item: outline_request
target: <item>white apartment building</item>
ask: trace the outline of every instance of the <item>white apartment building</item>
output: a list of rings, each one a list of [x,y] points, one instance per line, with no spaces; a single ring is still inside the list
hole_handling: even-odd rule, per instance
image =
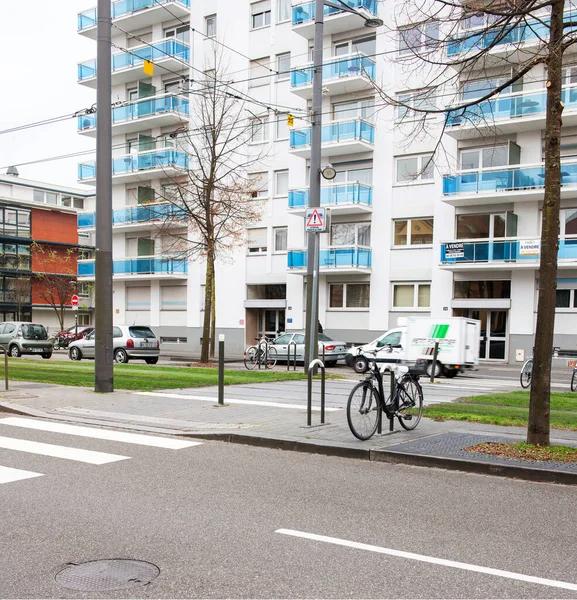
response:
[[[544,115],[542,73],[526,79],[522,89],[500,98],[501,111],[491,111],[500,135],[488,141],[480,128],[454,118],[444,143],[455,162],[423,168],[435,148],[438,127],[433,120],[427,135],[408,140],[406,126],[398,126],[399,110],[385,105],[374,89],[375,82],[401,95],[410,87],[398,38],[365,26],[361,17],[326,6],[324,36],[322,161],[336,168],[337,178],[322,183],[321,204],[331,209],[331,232],[321,235],[319,317],[326,333],[349,343],[369,341],[408,315],[469,316],[482,320],[481,358],[499,361],[514,360],[532,351],[537,295],[540,210],[543,195],[542,138]],[[314,0],[121,0],[113,3],[112,102],[124,103],[113,110],[114,316],[116,322],[152,325],[166,349],[199,351],[202,333],[205,264],[171,260],[146,207],[166,183],[167,173],[187,168],[187,155],[173,146],[171,133],[189,124],[189,102],[215,43],[226,58],[232,87],[244,94],[255,119],[252,144],[268,158],[253,176],[259,181],[258,197],[266,200],[263,218],[247,231],[247,245],[237,250],[232,261],[217,264],[217,332],[226,334],[228,352],[239,353],[259,335],[305,328],[306,238],[304,216],[308,200],[308,161],[310,153],[310,121],[306,118],[312,94],[311,54],[314,32]],[[577,159],[570,160],[577,135],[570,117],[565,117],[563,211],[556,344],[569,349],[577,340],[570,332],[577,321],[577,253],[573,255],[571,236],[576,234],[577,198]],[[349,5],[368,17],[376,15],[391,24],[394,5],[373,0],[346,0]],[[96,40],[96,10],[79,13],[79,33]],[[79,84],[96,87],[96,60],[79,63]],[[78,217],[81,232],[94,232],[94,204]],[[79,116],[79,134],[95,136],[95,115]],[[79,181],[94,183],[94,163],[79,165]],[[79,264],[79,276],[88,282],[95,276],[92,260]],[[152,77],[144,72],[143,58],[155,63]],[[287,115],[295,115],[294,126],[288,128]]]

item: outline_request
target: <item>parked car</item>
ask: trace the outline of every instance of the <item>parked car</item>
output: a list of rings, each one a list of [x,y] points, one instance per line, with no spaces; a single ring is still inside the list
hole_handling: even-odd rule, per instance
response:
[[[160,350],[160,344],[153,331],[147,326],[137,326],[115,325],[113,329],[113,356],[116,363],[126,363],[133,359],[140,359],[145,360],[147,364],[156,364],[159,358]],[[68,349],[70,359],[77,360],[95,357],[95,329],[84,338],[71,342]]]
[[[41,354],[42,358],[49,359],[52,355],[53,348],[51,342],[48,338],[47,330],[40,324],[25,322],[4,322],[0,324],[0,344],[8,353],[12,357],[18,357],[24,354]]]
[[[72,326],[65,330],[55,333],[53,339],[53,344],[55,349],[63,348],[67,348],[71,342],[84,337],[94,330],[94,326],[88,326]]]
[[[278,360],[284,361],[293,359],[296,345],[296,360],[303,363],[305,354],[305,336],[304,332],[295,332],[293,333],[285,333],[274,339],[271,343],[277,353]],[[338,360],[344,359],[346,350],[346,346],[345,342],[335,340],[323,333],[318,333],[318,339],[319,343],[318,352],[319,358],[323,359],[323,347],[324,349],[324,358],[325,366],[332,367],[336,365]]]

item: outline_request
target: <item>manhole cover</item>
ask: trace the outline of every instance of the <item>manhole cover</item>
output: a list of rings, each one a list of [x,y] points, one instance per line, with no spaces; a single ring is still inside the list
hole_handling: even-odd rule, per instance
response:
[[[59,571],[55,576],[55,581],[62,586],[70,589],[84,591],[110,591],[137,587],[151,583],[160,574],[160,569],[155,565],[145,561],[122,559],[104,559],[78,564],[71,564]]]

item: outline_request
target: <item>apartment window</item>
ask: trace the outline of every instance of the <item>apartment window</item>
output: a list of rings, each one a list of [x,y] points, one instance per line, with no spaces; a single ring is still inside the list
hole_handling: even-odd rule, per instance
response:
[[[0,208],[0,234],[17,237],[29,238],[31,235],[31,215],[30,211],[23,209]]]
[[[492,298],[507,299],[511,297],[511,284],[510,280],[480,280],[476,281],[454,281],[454,298],[459,299],[490,299]]]
[[[572,237],[577,235],[577,209],[565,209],[560,211],[560,237],[564,238],[567,237]]]
[[[414,283],[404,284],[393,284],[393,308],[413,309],[420,308],[430,308],[430,283]]]
[[[287,252],[287,246],[288,228],[284,227],[274,228],[274,252]]]
[[[344,246],[361,246],[370,247],[370,241],[371,227],[370,223],[342,223],[331,225],[330,242],[331,246],[341,247]]]
[[[432,22],[413,27],[403,28],[399,30],[399,56],[418,54],[427,50],[427,48],[435,44],[439,39],[439,26],[438,22]]]
[[[263,172],[259,173],[255,173],[250,175],[251,181],[251,198],[266,198],[269,196],[268,185],[268,172]]]
[[[277,0],[278,16],[277,14],[278,22],[290,21],[291,16],[291,0]]]
[[[92,284],[88,282],[83,282],[79,281],[78,283],[77,281],[77,292],[79,296],[84,297],[89,297],[91,296],[92,288]]]
[[[290,79],[290,52],[279,54],[276,57],[276,69],[278,74],[277,77],[277,81],[282,81]]]
[[[263,117],[261,118],[253,119],[251,126],[251,142],[256,143],[263,143],[268,141],[268,124],[267,117]]]
[[[264,0],[266,1],[257,2],[251,5],[251,28],[256,29],[264,27],[269,26],[271,21],[271,11],[270,0]]]
[[[160,309],[172,311],[176,310],[183,311],[187,309],[187,287],[182,285],[178,286],[171,286],[167,285],[161,287],[161,304]]]
[[[562,309],[577,310],[577,289],[556,289],[556,309]]]
[[[216,37],[217,31],[217,16],[218,15],[215,14],[205,17],[205,33],[208,38]]]
[[[433,243],[433,218],[426,219],[412,219],[398,220],[394,221],[394,246],[414,246],[429,245]]]
[[[339,283],[339,284],[329,284],[329,308],[351,308],[355,309],[364,308],[369,308],[370,294],[370,283]]]
[[[368,99],[356,101],[333,104],[333,120],[345,120],[361,118],[362,119],[372,123],[374,118],[374,99]]]
[[[248,253],[253,254],[261,254],[267,252],[267,228],[257,228],[253,229],[248,229]]]
[[[432,96],[434,90],[428,89],[422,89],[409,92],[401,93],[397,95],[397,100],[405,106],[397,106],[397,119],[412,119],[427,114],[425,113],[416,112],[411,109],[429,110],[436,109],[434,99]]]
[[[268,67],[269,57],[262,57],[264,58],[250,61],[250,72],[249,87],[251,88],[263,86],[269,84],[271,74]]]
[[[35,202],[48,203],[46,204],[56,205],[58,202],[58,194],[54,192],[45,191],[41,190],[33,190],[33,199]]]
[[[509,149],[506,144],[501,146],[492,146],[490,147],[462,150],[460,154],[460,164],[462,170],[474,170],[482,168],[487,168],[505,166],[509,165]]]
[[[150,286],[140,286],[136,287],[126,287],[126,310],[131,311],[150,311],[151,307],[151,290]]]
[[[288,196],[288,170],[284,170],[280,171],[275,171],[274,175],[275,177],[275,197],[281,197]]]
[[[289,130],[287,118],[289,116],[286,114],[277,114],[275,117],[275,140],[284,140],[289,139]]]
[[[71,207],[79,209],[84,209],[84,200],[83,198],[67,196],[62,196],[61,201],[61,205],[67,207]]]
[[[487,239],[506,237],[507,221],[507,213],[498,213],[495,214],[457,215],[457,239],[480,239],[489,238]]]
[[[373,182],[373,170],[372,166],[364,166],[372,163],[359,164],[347,163],[335,164],[333,162],[333,166],[337,172],[336,176],[333,180],[333,184],[342,183],[358,183],[371,186]]]
[[[353,54],[363,54],[369,56],[376,54],[376,35],[364,37],[334,44],[334,56],[345,56]]]
[[[508,81],[509,78],[503,77],[494,77],[479,80],[464,82],[461,88],[461,96],[463,101],[467,101],[483,97],[493,92],[497,88],[501,86]],[[511,86],[506,86],[500,93],[504,94],[512,92]]]
[[[397,183],[401,183],[421,181],[433,181],[434,175],[433,154],[423,154],[425,155],[396,158],[396,179]]]
[[[462,29],[473,29],[484,28],[488,27],[494,23],[500,16],[481,12],[476,13],[465,14],[461,22]]]
[[[30,255],[30,246],[17,244],[4,243],[0,245],[0,268],[4,269],[25,270],[30,270],[31,266]]]
[[[190,37],[190,23],[186,23],[180,26],[167,29],[164,30],[164,38],[174,38],[177,40],[188,44]]]

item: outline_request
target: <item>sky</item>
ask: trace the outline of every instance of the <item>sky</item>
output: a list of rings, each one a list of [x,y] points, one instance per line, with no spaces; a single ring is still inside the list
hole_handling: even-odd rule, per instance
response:
[[[3,59],[0,74],[0,132],[10,128],[65,115],[70,115],[83,108],[90,107],[96,100],[96,91],[77,84],[77,63],[96,57],[96,42],[77,34],[77,13],[96,5],[96,0],[30,0],[22,1],[0,0],[0,55]],[[94,138],[84,138],[76,133],[76,118],[71,118],[62,122],[11,133],[0,133],[0,174],[6,173],[6,167],[66,154],[95,149]],[[22,178],[75,187],[81,187],[77,180],[77,163],[94,157],[88,156],[17,166]]]

